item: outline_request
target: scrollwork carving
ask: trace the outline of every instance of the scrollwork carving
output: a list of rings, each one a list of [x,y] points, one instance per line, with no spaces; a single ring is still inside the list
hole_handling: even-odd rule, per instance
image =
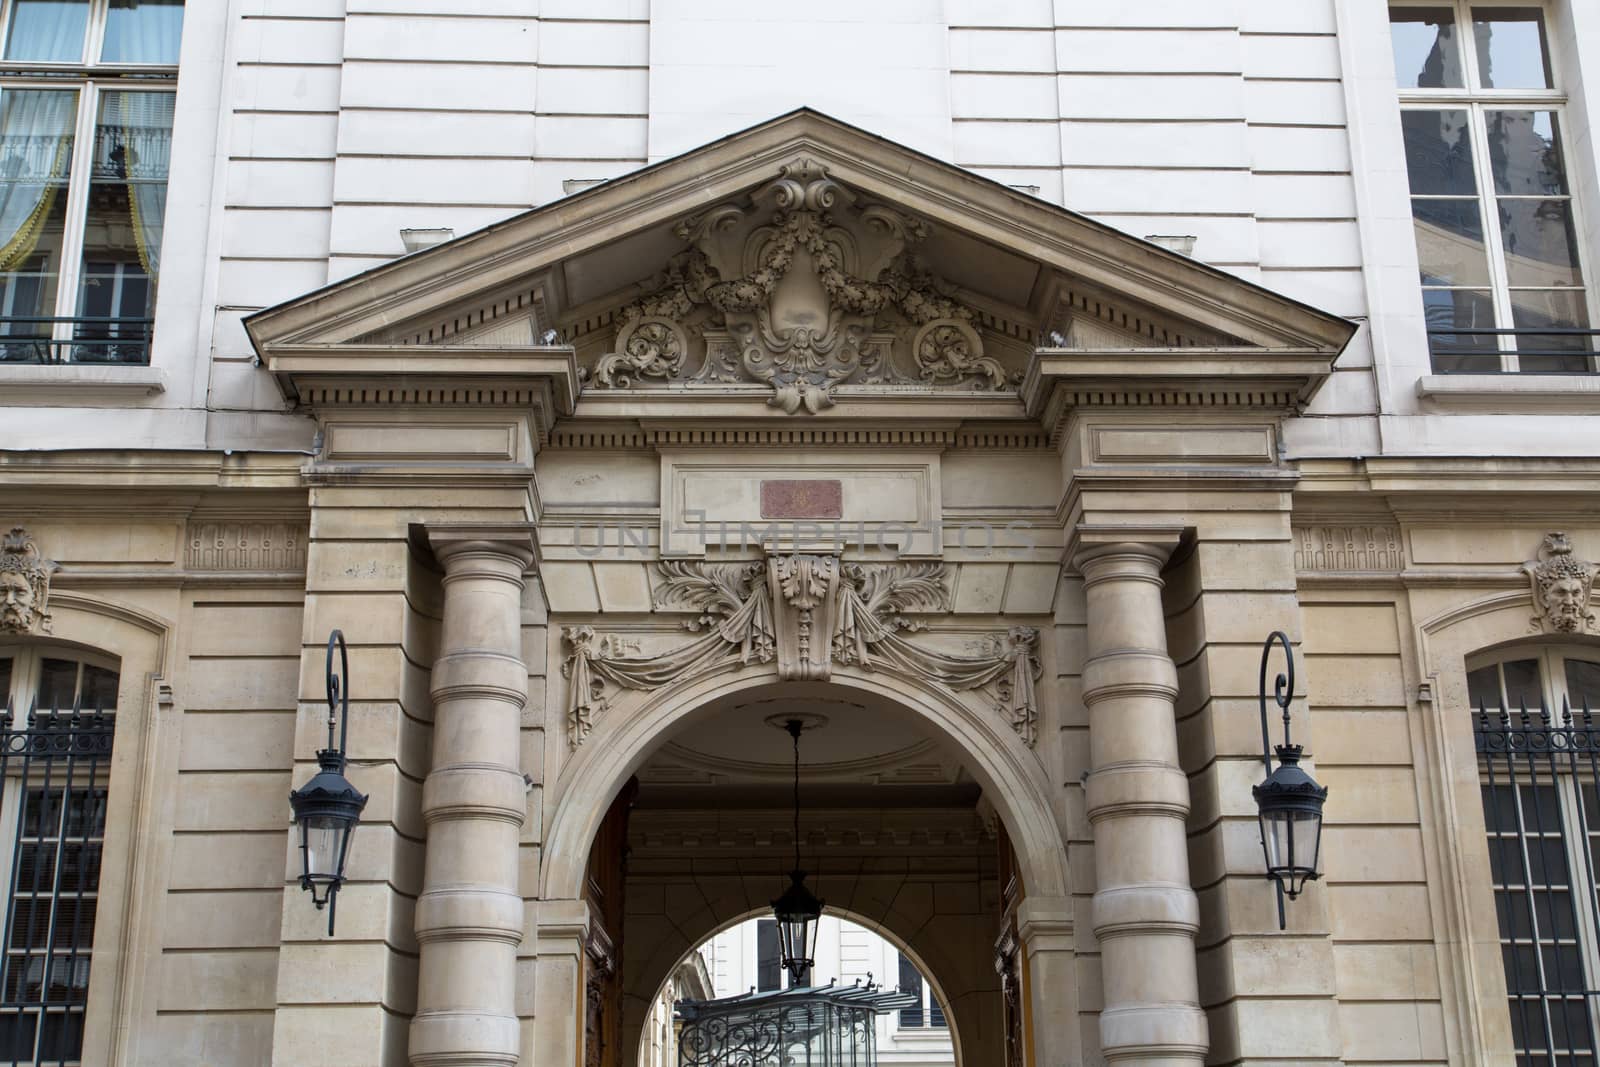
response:
[[[690,247],[674,258],[655,289],[620,310],[621,324],[613,350],[600,358],[586,379],[595,388],[631,388],[677,380],[766,383],[773,391],[769,403],[787,412],[816,413],[834,404],[833,388],[841,383],[916,385],[941,388],[1003,389],[1018,378],[985,353],[973,311],[943,290],[941,281],[913,267],[909,250],[926,236],[924,224],[887,206],[863,203],[813,160],[802,158],[781,166],[779,176],[744,203],[725,204],[679,224],[673,232]],[[698,369],[685,369],[690,323],[705,336]],[[907,373],[895,367],[896,346],[903,348]]]
[[[665,561],[657,565],[661,581],[653,595],[657,610],[699,613],[683,625],[697,636],[664,652],[646,656],[635,643],[582,626],[568,627],[562,633],[568,653],[561,672],[569,680],[568,743],[574,749],[581,745],[608,706],[607,687],[647,691],[717,668],[777,662],[781,678],[827,680],[834,662],[872,671],[889,671],[933,681],[959,692],[984,691],[992,697],[995,709],[1030,748],[1037,742],[1038,632],[1029,626],[989,635],[965,654],[922,647],[901,635],[926,629],[912,614],[948,610],[949,590],[943,563],[841,564],[836,557],[795,554],[747,564]]]
[[[597,363],[592,373],[594,383],[603,387],[629,388],[636,380],[653,379],[664,381],[675,378],[682,369],[687,352],[687,343],[676,323],[657,317],[630,322],[619,335],[617,350],[602,357]]]

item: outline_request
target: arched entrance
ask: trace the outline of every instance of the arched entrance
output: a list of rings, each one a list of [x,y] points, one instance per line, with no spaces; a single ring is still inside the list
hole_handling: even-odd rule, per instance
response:
[[[901,936],[898,930],[871,922],[846,907],[830,906],[828,916],[844,921],[823,933],[823,948],[812,984],[849,986],[867,966],[872,969],[872,981],[882,989],[895,989],[898,977],[886,961],[867,958],[857,961],[843,958],[853,949],[864,947],[868,939],[880,938],[915,967],[920,981],[930,986],[929,1003],[938,1009],[938,1028],[948,1036],[956,1067],[974,1060],[964,1058],[959,1024],[950,1011],[952,1000],[928,959]],[[660,965],[664,954],[638,965],[634,979],[638,989],[653,989],[645,1006],[655,1005],[673,982],[673,976],[690,957],[684,956],[667,964],[664,972]],[[757,909],[722,924],[705,935],[695,953],[723,933],[771,917],[767,909]],[[631,1067],[644,1062],[650,1035],[639,1033],[636,1025],[628,1028],[629,1039],[636,1039],[636,1059],[624,1060]],[[951,970],[948,947],[936,945],[930,937],[921,936],[922,949],[932,948],[945,970]],[[725,961],[715,958],[707,961],[712,968],[740,972],[744,968],[724,967]],[[746,991],[734,983],[716,995],[732,995]],[[835,958],[827,960],[830,939],[837,942]],[[931,1058],[948,1063],[946,1053]],[[632,1008],[634,993],[630,989],[628,1005]],[[652,988],[651,984],[659,973],[659,982]],[[735,952],[742,945],[735,939]],[[647,1017],[646,1025],[656,1021]]]
[[[830,720],[802,742],[802,860],[831,911],[849,916],[899,945],[941,984],[965,1063],[1002,1063],[1007,1040],[1007,997],[994,959],[1005,928],[1024,949],[1012,978],[1012,1015],[1078,1046],[1065,852],[1041,761],[1004,722],[933,686],[878,674],[836,669],[831,682],[780,682],[772,670],[726,670],[609,710],[554,783],[539,893],[542,901],[584,901],[597,835],[616,850],[617,797],[629,791],[623,900],[605,933],[621,966],[607,996],[621,999],[621,1064],[632,1062],[644,1016],[674,965],[715,931],[767,907],[792,863],[789,739],[766,723],[803,708]],[[540,937],[543,945],[572,927],[574,915],[594,913],[541,905],[541,913],[561,917]],[[1024,1007],[1017,986],[1049,991],[1049,999]],[[551,988],[564,997],[577,978],[550,972]]]

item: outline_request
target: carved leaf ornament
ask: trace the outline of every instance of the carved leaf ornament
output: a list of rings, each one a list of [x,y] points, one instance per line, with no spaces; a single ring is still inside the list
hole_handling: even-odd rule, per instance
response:
[[[834,663],[934,680],[954,691],[987,691],[996,709],[1030,748],[1037,742],[1038,631],[1022,625],[987,637],[966,655],[923,648],[901,635],[925,628],[902,613],[944,609],[949,597],[942,563],[890,564],[841,564],[837,557],[795,554],[753,563],[660,562],[656,609],[699,612],[683,626],[698,636],[664,653],[645,656],[635,642],[600,634],[587,625],[562,630],[568,653],[561,672],[568,681],[568,745],[576,750],[608,707],[609,689],[651,691],[714,669],[776,662],[780,678],[826,680]]]
[[[813,160],[803,159],[780,167],[780,177],[752,195],[749,205],[727,203],[682,223],[673,232],[689,246],[670,262],[659,284],[647,295],[622,308],[615,344],[585,376],[590,388],[625,389],[674,381],[764,383],[774,391],[768,402],[788,413],[815,413],[835,404],[832,389],[842,383],[995,390],[1013,387],[1019,377],[985,352],[972,310],[944,293],[945,284],[915,267],[910,250],[927,235],[921,222],[883,205],[861,203]],[[704,360],[696,371],[685,367],[692,337],[703,340]],[[909,351],[908,371],[896,366],[896,348]]]

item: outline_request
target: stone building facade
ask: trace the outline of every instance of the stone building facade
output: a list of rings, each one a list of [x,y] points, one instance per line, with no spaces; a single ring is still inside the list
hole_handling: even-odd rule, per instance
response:
[[[789,737],[769,726],[803,716],[801,856],[830,912],[878,931],[937,985],[960,1064],[1582,1063],[1600,1043],[1600,917],[1590,839],[1600,815],[1586,701],[1600,704],[1600,514],[1593,278],[1600,241],[1600,10],[1592,3],[928,0],[776,6],[681,0],[230,0],[211,3],[7,0],[0,21],[0,621],[0,674],[9,702],[0,813],[7,899],[0,1061],[118,1065],[631,1065],[650,1053],[645,1020],[697,944],[768,907],[792,864]],[[1281,629],[1299,656],[1291,725],[1328,797],[1320,878],[1279,919],[1257,832],[1261,642]],[[325,730],[324,645],[335,628],[349,640],[350,777],[368,796],[332,933],[302,890],[286,794],[312,775]]]

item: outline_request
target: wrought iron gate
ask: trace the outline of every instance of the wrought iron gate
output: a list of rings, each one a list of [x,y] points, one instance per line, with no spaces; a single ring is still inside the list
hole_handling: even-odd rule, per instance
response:
[[[19,718],[8,704],[0,726],[0,832],[0,866],[7,888],[3,958],[0,962],[0,1064],[62,1067],[80,1062],[106,815],[107,783],[114,728],[113,711],[35,708]]]
[[[1596,867],[1600,860],[1600,728],[1587,706],[1579,713],[1565,707],[1555,716],[1549,710],[1478,711],[1474,722],[1481,788],[1517,1062],[1565,1067],[1595,1063],[1597,1010],[1600,1006],[1600,902],[1596,896]]]

